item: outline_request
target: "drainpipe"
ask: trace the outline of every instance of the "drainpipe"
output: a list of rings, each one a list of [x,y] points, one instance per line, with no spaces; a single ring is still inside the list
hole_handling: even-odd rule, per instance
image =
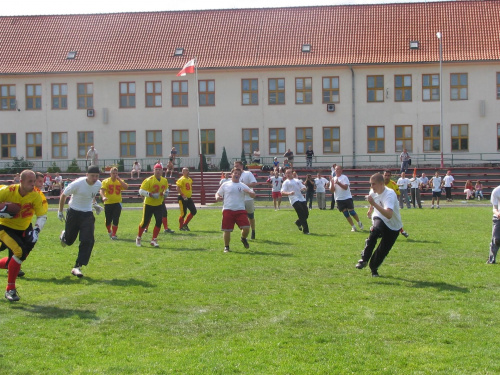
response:
[[[352,132],[352,154],[353,158],[352,159],[352,164],[353,162],[352,168],[356,168],[356,140],[355,113],[355,78],[354,71],[352,67],[352,65],[348,65],[351,71],[352,79]]]

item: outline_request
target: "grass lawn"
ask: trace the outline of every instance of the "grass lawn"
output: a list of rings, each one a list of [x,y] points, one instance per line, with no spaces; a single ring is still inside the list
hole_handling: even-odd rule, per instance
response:
[[[491,234],[491,207],[450,207],[443,204],[441,210],[402,210],[403,222],[411,238],[400,237],[379,271],[382,277],[372,278],[368,269],[355,270],[368,231],[352,233],[344,217],[337,211],[313,209],[310,214],[310,236],[304,236],[294,225],[295,213],[285,201],[282,210],[260,209],[256,210],[257,238],[246,251],[234,231],[231,244],[232,253],[224,254],[219,209],[202,209],[190,224],[191,231],[159,236],[160,248],[149,248],[150,233],[143,235],[143,248],[135,247],[135,241],[141,210],[123,210],[117,241],[111,241],[105,232],[103,213],[97,217],[96,242],[89,266],[83,268],[85,278],[77,279],[69,273],[76,258],[77,244],[63,249],[57,237],[63,227],[52,210],[36,248],[22,267],[27,275],[16,283],[22,300],[16,303],[0,301],[0,374],[499,374],[500,370],[497,351],[500,346],[500,265],[486,265]],[[168,210],[171,227],[176,230],[178,210]],[[366,209],[358,203],[357,210],[367,229]],[[0,280],[6,285],[6,271],[1,271]]]

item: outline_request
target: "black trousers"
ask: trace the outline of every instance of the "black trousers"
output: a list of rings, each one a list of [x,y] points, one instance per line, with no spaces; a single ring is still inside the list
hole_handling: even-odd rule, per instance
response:
[[[180,195],[178,197],[178,203],[180,208],[182,219],[183,217],[184,219],[187,214],[187,210],[189,210],[192,215],[192,216],[196,216],[197,210],[195,206],[195,204],[192,198],[187,198],[184,201]]]
[[[445,187],[446,197],[447,201],[448,199],[450,200],[452,199],[451,190],[452,192],[452,187]]]
[[[105,222],[106,226],[112,225],[111,224],[111,222],[114,226],[118,226],[119,222],[120,214],[121,216],[122,207],[121,203],[115,203],[111,204],[105,204],[104,208],[105,210]]]
[[[166,215],[167,211],[165,206],[162,202],[162,204],[157,206],[153,206],[145,204],[143,210],[143,215],[142,220],[139,227],[145,228],[148,226],[153,216],[155,217],[155,226],[161,229],[162,223],[162,219],[163,215],[168,216]]]
[[[399,230],[394,231],[387,227],[383,220],[377,217],[373,218],[373,225],[370,229],[370,233],[365,242],[365,247],[361,254],[363,261],[368,262],[369,260],[369,266],[372,271],[377,271],[390,251],[400,233]],[[374,253],[373,251],[379,238],[381,238],[380,242]]]
[[[298,221],[297,219],[296,224],[298,224],[302,226],[304,232],[308,233],[309,231],[307,220],[307,219],[309,215],[309,211],[307,206],[306,201],[298,201],[293,204],[293,206],[298,216]]]
[[[78,256],[76,262],[79,266],[88,264],[93,248],[95,241],[94,237],[95,219],[92,211],[85,212],[74,210],[69,208],[67,212],[65,230],[65,243],[70,246],[75,242],[78,236],[80,242]]]
[[[309,208],[312,209],[312,205],[314,196],[314,190],[312,191],[306,191],[306,206],[307,204]]]

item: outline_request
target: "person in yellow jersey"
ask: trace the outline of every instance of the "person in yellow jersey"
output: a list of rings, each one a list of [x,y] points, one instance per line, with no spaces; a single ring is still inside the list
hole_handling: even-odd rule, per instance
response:
[[[163,166],[158,162],[154,167],[154,174],[143,181],[139,190],[139,194],[145,198],[144,202],[142,219],[138,229],[138,234],[136,240],[136,246],[140,247],[141,245],[142,234],[153,216],[155,217],[155,226],[150,244],[155,247],[159,247],[157,239],[162,223],[162,204],[164,207],[164,198],[165,194],[168,194],[168,180],[163,177]]]
[[[122,190],[126,190],[129,184],[125,183],[119,176],[117,167],[113,167],[110,171],[110,177],[102,181],[102,185],[100,191],[101,198],[104,203],[105,220],[105,224],[108,234],[113,241],[117,239],[116,233],[117,233],[119,221],[122,209]]]
[[[177,190],[178,194],[178,201],[180,209],[179,226],[181,231],[190,231],[188,224],[197,212],[194,202],[192,198],[192,185],[193,181],[189,176],[189,168],[183,168],[182,173],[182,177],[177,180],[176,185]],[[186,218],[187,210],[191,211]]]
[[[43,228],[47,219],[47,207],[44,203],[41,195],[35,190],[36,176],[34,172],[29,170],[24,170],[20,176],[20,183],[4,187],[0,189],[0,202],[7,202],[16,203],[22,206],[20,212],[12,218],[0,218],[0,241],[7,247],[10,256],[0,259],[0,268],[5,268],[8,261],[8,278],[5,298],[12,302],[20,300],[16,287],[16,281],[22,263],[27,257],[37,241],[39,233]],[[37,216],[35,227],[32,231],[31,222],[33,215]]]

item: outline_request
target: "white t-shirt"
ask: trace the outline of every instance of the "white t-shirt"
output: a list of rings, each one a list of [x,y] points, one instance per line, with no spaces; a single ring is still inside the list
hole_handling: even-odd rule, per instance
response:
[[[420,177],[420,180],[423,185],[427,185],[429,182],[429,180],[427,176],[425,177]]]
[[[60,176],[55,176],[54,179],[56,182],[56,183],[60,184],[62,181],[62,176],[58,175]]]
[[[385,187],[384,191],[380,194],[375,193],[371,189],[370,194],[378,205],[382,206],[385,209],[390,209],[394,212],[390,220],[383,215],[374,207],[374,210],[372,214],[372,222],[374,217],[378,217],[392,230],[396,231],[400,230],[403,226],[400,213],[399,207],[399,203],[398,198],[396,194],[392,189]]]
[[[257,181],[255,178],[255,177],[252,172],[248,171],[242,171],[241,177],[240,178],[240,182],[248,186],[253,183],[256,183]],[[243,200],[254,200],[247,194],[245,194],[245,199]]]
[[[452,187],[452,184],[454,180],[453,176],[449,175],[445,175],[443,179],[444,183],[444,187]]]
[[[437,177],[433,176],[431,180],[433,185],[432,190],[432,191],[439,192],[441,191],[441,185],[442,179],[441,177]]]
[[[234,211],[245,210],[245,202],[244,204],[246,194],[245,191],[249,191],[251,189],[243,183],[239,182],[236,183],[231,180],[221,185],[216,193],[224,198],[223,203],[223,210],[230,210]]]
[[[500,186],[498,186],[492,191],[491,195],[490,200],[492,204],[492,205],[496,205],[498,208],[498,206],[500,199]]]
[[[410,180],[411,184],[411,188],[414,189],[419,188],[420,182],[421,184],[421,179],[417,177],[415,178],[413,178]]]
[[[272,192],[280,192],[282,187],[283,182],[283,178],[281,176],[275,177],[277,176],[271,176],[268,180],[272,185]]]
[[[231,181],[231,178],[223,178],[225,179],[221,179],[219,185],[221,185],[225,183],[226,182]]]
[[[410,182],[411,181],[407,178],[402,178],[402,177],[398,179],[397,184],[400,190],[404,190],[408,189],[408,185]]]
[[[352,197],[349,186],[350,184],[348,177],[344,175],[338,176],[340,177],[335,176],[333,179],[335,184],[334,186],[335,192],[334,191],[335,196],[335,200],[346,200]],[[346,190],[342,189],[339,185],[336,184],[337,181],[348,186]]]
[[[67,196],[71,196],[69,203],[69,207],[75,210],[84,212],[88,212],[92,211],[92,205],[95,197],[98,195],[102,185],[102,182],[98,179],[94,185],[89,185],[86,180],[87,177],[81,177],[70,183],[64,190],[63,194]]]
[[[290,180],[288,179],[283,182],[281,190],[283,192],[294,192],[294,194],[288,196],[291,205],[298,201],[305,201],[305,199],[303,195],[302,194],[301,190],[306,188],[304,184],[301,182],[295,179]]]
[[[319,193],[325,193],[325,188],[329,181],[323,177],[319,178],[315,178],[314,180],[316,185],[316,192]]]

